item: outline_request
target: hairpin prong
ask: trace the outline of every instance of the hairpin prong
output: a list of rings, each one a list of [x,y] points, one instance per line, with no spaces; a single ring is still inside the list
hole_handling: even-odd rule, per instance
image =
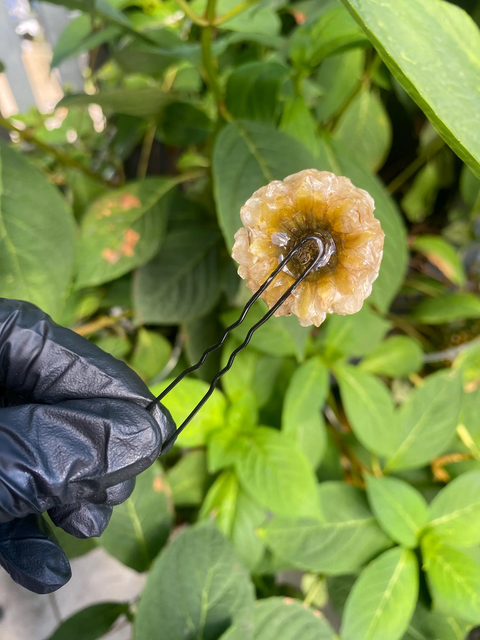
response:
[[[171,437],[167,439],[162,448],[164,451],[172,443],[209,399],[216,387],[218,382],[223,375],[230,370],[236,357],[249,343],[255,331],[268,321],[283,304],[293,292],[313,270],[321,266],[324,255],[324,243],[320,237],[313,235],[301,239],[280,263],[246,304],[238,320],[228,327],[220,340],[206,350],[198,362],[194,365],[186,369],[160,394],[146,407],[150,412],[156,404],[162,401],[183,378],[203,365],[209,354],[221,347],[225,342],[229,334],[243,323],[250,309],[261,296],[272,282],[302,247],[309,242],[314,242],[318,249],[318,254],[314,260],[258,322],[250,328],[243,342],[232,352],[227,363],[213,379],[207,392]]]

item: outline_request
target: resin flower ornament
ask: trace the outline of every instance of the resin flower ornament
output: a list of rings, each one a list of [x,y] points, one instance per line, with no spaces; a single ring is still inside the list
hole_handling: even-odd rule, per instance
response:
[[[302,326],[319,325],[325,320],[327,313],[352,314],[359,311],[372,290],[372,285],[378,275],[383,253],[384,235],[379,221],[373,215],[374,201],[367,192],[354,186],[349,179],[329,172],[309,169],[287,177],[282,181],[274,181],[256,191],[242,208],[240,214],[244,226],[236,233],[232,255],[239,265],[238,273],[244,279],[252,292],[256,292],[278,265],[298,243],[307,237],[314,236],[323,242],[323,256],[321,262],[293,292],[274,315],[278,316],[296,314]],[[271,308],[295,281],[318,256],[318,244],[312,240],[305,243],[261,296]]]

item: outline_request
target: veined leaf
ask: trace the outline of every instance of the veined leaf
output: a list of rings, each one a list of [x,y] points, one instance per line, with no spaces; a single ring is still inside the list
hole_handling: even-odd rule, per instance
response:
[[[320,612],[304,607],[300,602],[287,598],[272,597],[256,601],[254,611],[254,640],[334,640],[335,636],[333,630]]]

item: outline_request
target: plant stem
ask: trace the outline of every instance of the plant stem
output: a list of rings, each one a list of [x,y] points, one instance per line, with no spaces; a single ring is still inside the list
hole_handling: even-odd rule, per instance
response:
[[[445,144],[442,138],[437,138],[425,148],[414,161],[401,172],[387,187],[388,192],[391,194],[395,193],[400,188],[429,160],[442,149]]]
[[[217,0],[208,0],[206,11],[205,13],[208,26],[204,27],[202,30],[201,44],[202,50],[202,63],[206,81],[215,97],[219,114],[225,117],[227,113],[224,103],[222,92],[218,77],[218,71],[212,53],[212,35],[213,29],[212,25],[215,19],[216,4]]]
[[[303,601],[303,606],[310,607],[314,600],[317,594],[323,587],[322,579],[317,575],[315,580],[308,591]]]
[[[137,173],[137,178],[142,181],[146,176],[150,157],[152,148],[154,141],[157,128],[157,123],[153,122],[148,125],[144,138],[142,146],[141,153]]]
[[[179,6],[186,16],[188,16],[192,21],[194,23],[201,27],[206,27],[209,23],[193,11],[189,4],[186,0],[175,0],[176,4]]]
[[[57,149],[37,139],[32,132],[28,129],[23,130],[17,127],[7,119],[0,117],[0,125],[9,131],[16,132],[22,140],[33,144],[44,151],[54,156],[61,164],[77,169],[94,181],[108,187],[115,187],[115,183],[108,181],[98,174],[93,172],[78,161],[70,156],[64,154]]]
[[[446,482],[450,481],[451,478],[448,472],[445,470],[444,465],[455,463],[457,463],[471,459],[473,455],[470,453],[452,453],[434,459],[431,463],[431,467],[432,473],[437,481]]]
[[[254,5],[259,3],[261,0],[246,0],[241,2],[235,7],[224,15],[218,17],[214,22],[216,26],[220,25],[235,17],[249,8]]]

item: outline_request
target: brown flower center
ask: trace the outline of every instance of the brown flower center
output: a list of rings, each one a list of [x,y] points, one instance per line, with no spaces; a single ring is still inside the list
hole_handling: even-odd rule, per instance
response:
[[[327,230],[316,230],[313,232],[305,232],[300,236],[296,236],[290,237],[282,253],[279,257],[279,262],[305,238],[312,236],[319,238],[322,242],[323,246],[322,258],[312,272],[307,276],[306,281],[311,282],[317,281],[321,275],[333,272],[338,261],[337,250],[335,242],[331,234]],[[308,268],[318,257],[318,245],[313,239],[303,244],[284,268],[284,271],[293,277],[297,278],[303,274]]]

